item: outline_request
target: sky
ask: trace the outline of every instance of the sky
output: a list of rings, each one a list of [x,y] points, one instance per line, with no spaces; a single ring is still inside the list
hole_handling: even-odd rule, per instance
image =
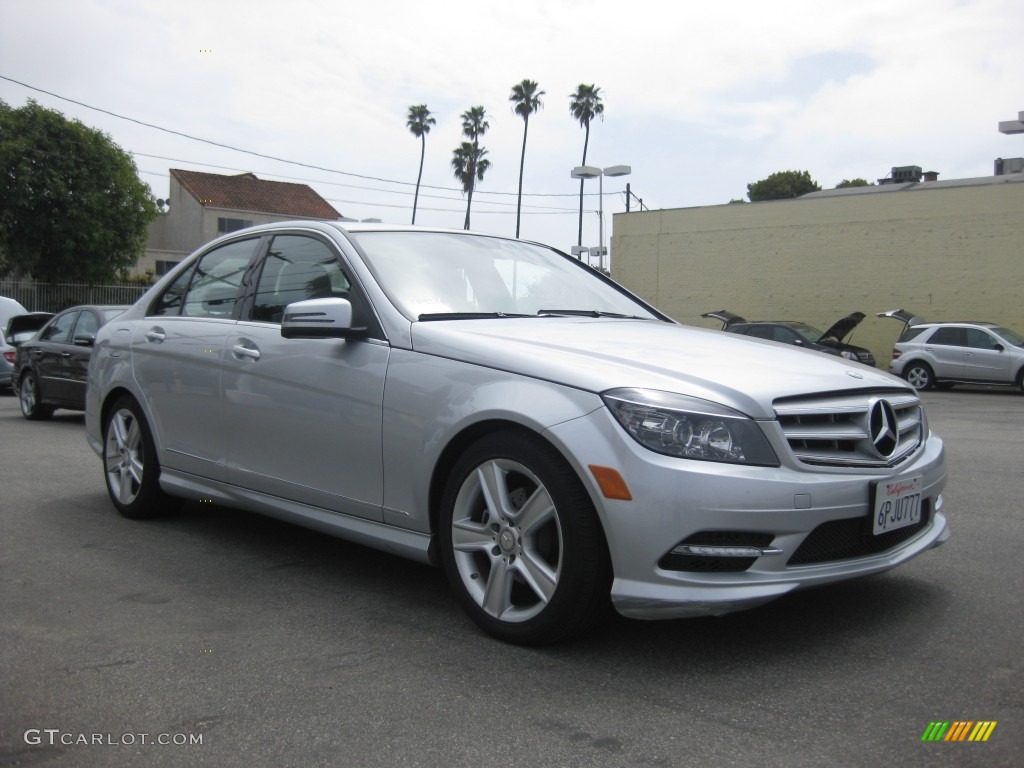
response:
[[[587,165],[630,165],[630,176],[604,178],[602,203],[597,180],[586,181],[583,245],[597,246],[600,235],[598,211],[603,209],[607,244],[614,214],[625,210],[626,182],[647,209],[717,205],[746,197],[747,185],[780,170],[806,170],[825,189],[853,177],[876,181],[896,166],[917,165],[946,179],[991,176],[995,157],[1024,157],[1024,136],[1000,134],[997,125],[1024,110],[1024,4],[1017,0],[732,0],[623,3],[604,0],[409,0],[268,2],[264,0],[0,0],[0,99],[17,108],[31,99],[104,132],[134,157],[141,178],[158,198],[169,195],[169,167],[228,174],[254,172],[259,178],[308,183],[346,217],[409,224],[422,145],[406,126],[409,106],[425,103],[437,121],[428,136],[416,223],[462,228],[466,200],[451,170],[452,151],[462,142],[460,113],[478,104],[486,109],[490,128],[481,140],[492,164],[473,196],[472,229],[502,235],[515,235],[517,189],[524,124],[508,100],[513,85],[528,77],[544,91],[542,109],[529,118],[520,235],[567,250],[577,243],[579,183],[569,174],[582,160],[585,132],[570,112],[570,95],[580,83],[599,86],[606,112],[591,124]]]

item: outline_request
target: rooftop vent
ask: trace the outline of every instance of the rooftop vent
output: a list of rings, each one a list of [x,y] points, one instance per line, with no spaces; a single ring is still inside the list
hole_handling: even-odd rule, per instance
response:
[[[1024,158],[996,158],[995,165],[994,175],[998,176],[1010,174],[1024,173]]]
[[[878,180],[878,184],[896,184],[912,182],[920,182],[923,172],[921,167],[917,166],[894,166],[888,176]]]

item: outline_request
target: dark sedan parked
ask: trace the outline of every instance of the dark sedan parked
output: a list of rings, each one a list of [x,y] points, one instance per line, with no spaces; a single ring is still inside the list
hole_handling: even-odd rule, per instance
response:
[[[54,316],[31,338],[18,344],[11,382],[19,395],[22,414],[29,420],[47,420],[57,408],[84,410],[88,367],[94,341],[99,328],[125,311],[128,306],[76,306]],[[46,319],[36,316],[37,323]],[[31,317],[23,316],[28,323]],[[16,317],[11,324],[19,322]]]
[[[786,343],[834,355],[871,366],[876,366],[874,357],[870,350],[844,342],[866,315],[860,312],[854,312],[840,319],[824,332],[805,323],[793,321],[750,321],[725,310],[701,314],[705,318],[713,318],[723,322],[722,330],[763,339]]]

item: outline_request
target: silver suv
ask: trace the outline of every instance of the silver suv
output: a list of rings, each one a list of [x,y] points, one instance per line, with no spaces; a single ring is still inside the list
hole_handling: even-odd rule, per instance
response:
[[[910,312],[900,309],[879,313],[878,317],[889,317],[904,322],[905,326],[893,349],[889,371],[906,379],[917,390],[925,390],[934,386],[945,388],[958,384],[978,384],[1012,386],[1024,389],[1024,337],[1010,329],[987,322],[958,321],[954,322],[927,322]]]

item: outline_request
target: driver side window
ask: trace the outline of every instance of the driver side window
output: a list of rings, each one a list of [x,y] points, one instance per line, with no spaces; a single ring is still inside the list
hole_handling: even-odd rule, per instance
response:
[[[350,298],[351,283],[333,251],[322,241],[307,236],[279,235],[274,238],[263,263],[251,316],[251,320],[280,323],[286,306],[297,301],[319,298]]]

